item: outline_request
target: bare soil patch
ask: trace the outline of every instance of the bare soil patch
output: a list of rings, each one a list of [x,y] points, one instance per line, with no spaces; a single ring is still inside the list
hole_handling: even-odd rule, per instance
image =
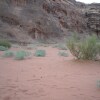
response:
[[[59,50],[57,48],[47,47],[39,47],[41,48],[45,50],[46,50],[46,57],[33,57],[32,59],[28,59],[20,61],[14,60],[11,58],[4,58],[0,59],[0,100],[100,100],[100,91],[96,86],[96,81],[99,80],[100,80],[100,62],[88,61],[79,61],[75,60],[73,56],[69,53],[69,56],[67,57],[62,57],[58,55]],[[34,52],[36,50],[31,50],[31,52]],[[15,48],[11,50],[16,50],[16,48]],[[0,52],[1,55],[4,52]]]

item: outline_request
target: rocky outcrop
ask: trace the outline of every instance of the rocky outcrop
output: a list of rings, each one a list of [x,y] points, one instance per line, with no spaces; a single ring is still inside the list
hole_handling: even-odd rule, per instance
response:
[[[50,37],[60,37],[64,35],[65,34],[69,33],[69,31],[73,32],[75,31],[79,33],[83,33],[87,30],[91,28],[86,26],[91,24],[88,24],[92,22],[89,22],[89,13],[86,18],[85,16],[85,13],[87,9],[87,7],[85,4],[78,2],[77,2],[74,0],[0,0],[0,37],[12,39],[17,41],[18,40],[27,42],[31,41],[30,42],[34,39],[46,39]],[[23,37],[25,38],[22,38]]]
[[[86,11],[87,22],[87,26],[90,30],[94,31],[99,37],[100,31],[100,4],[91,4],[92,5],[89,5],[87,13]]]

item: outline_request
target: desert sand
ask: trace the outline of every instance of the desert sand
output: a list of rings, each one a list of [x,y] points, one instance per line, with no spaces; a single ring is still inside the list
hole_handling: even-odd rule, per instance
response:
[[[46,57],[34,57],[33,55],[33,58],[20,61],[15,60],[11,58],[4,58],[0,59],[0,100],[100,100],[100,89],[97,88],[96,83],[97,80],[100,80],[100,62],[96,61],[82,61],[75,60],[73,56],[70,53],[68,57],[62,57],[58,55],[59,50],[57,48],[47,47],[43,48],[46,50]],[[0,52],[1,55],[4,52]],[[33,49],[33,51],[31,50],[33,53],[34,51]]]

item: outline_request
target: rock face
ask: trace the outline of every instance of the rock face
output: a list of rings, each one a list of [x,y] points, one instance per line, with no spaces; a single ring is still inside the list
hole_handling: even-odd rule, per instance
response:
[[[10,40],[16,41],[20,41],[31,42],[34,38],[37,39],[46,39],[50,37],[58,37],[63,36],[63,35],[68,33],[68,31],[83,33],[90,28],[91,29],[90,15],[87,12],[87,16],[85,17],[84,9],[85,11],[87,7],[85,4],[77,2],[74,0],[0,0],[0,37],[2,38],[6,38]],[[98,16],[97,14],[96,18]],[[89,19],[89,20],[86,19],[90,18]]]
[[[99,37],[100,31],[100,4],[91,4],[92,5],[89,5],[87,13],[86,11],[87,23],[87,27],[91,30],[95,32],[96,32],[96,33]]]

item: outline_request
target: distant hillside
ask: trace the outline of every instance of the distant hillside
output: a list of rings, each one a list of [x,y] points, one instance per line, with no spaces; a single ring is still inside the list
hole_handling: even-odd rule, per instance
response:
[[[91,32],[95,32],[99,34],[100,30],[100,4],[92,4],[88,5],[78,2],[77,2],[74,0],[0,0],[0,38],[2,38],[14,41],[26,42],[30,42],[34,39],[46,39],[50,37],[60,37],[64,35],[69,34],[69,32],[76,32],[80,33]]]

